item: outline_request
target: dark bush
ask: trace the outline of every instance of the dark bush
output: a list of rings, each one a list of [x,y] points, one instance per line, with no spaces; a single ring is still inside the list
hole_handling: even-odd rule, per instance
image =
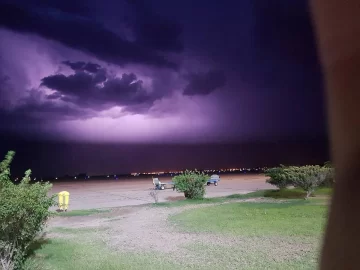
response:
[[[204,197],[205,193],[205,185],[209,177],[205,174],[201,172],[195,171],[188,171],[188,170],[183,173],[173,178],[173,181],[175,185],[176,190],[180,192],[184,192],[185,197],[189,199],[201,199]]]
[[[290,182],[296,187],[302,188],[306,193],[305,200],[315,191],[315,189],[323,183],[331,170],[331,168],[324,167],[317,165],[308,165],[299,167],[293,166],[288,167],[285,169],[285,173],[289,178]]]
[[[326,187],[333,187],[335,183],[335,170],[331,162],[329,161],[324,163],[324,168],[328,168],[328,173],[324,181],[321,185],[321,186]]]
[[[286,167],[282,165],[279,167],[271,168],[265,171],[265,175],[269,177],[271,177],[270,178],[266,180],[266,182],[277,187],[281,190],[286,188],[292,184],[290,179],[286,172]]]
[[[48,192],[52,186],[48,183],[40,183],[30,184],[30,178],[31,170],[27,170],[20,184],[16,185],[11,182],[10,177],[10,165],[15,154],[13,151],[9,151],[5,158],[0,164],[0,258],[2,269],[6,270],[17,269],[22,269],[23,264],[29,247],[44,227],[50,215],[49,207],[53,205],[54,201],[53,197],[48,197]]]

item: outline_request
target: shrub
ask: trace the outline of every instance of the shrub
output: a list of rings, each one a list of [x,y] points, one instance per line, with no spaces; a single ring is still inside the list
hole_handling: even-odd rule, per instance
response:
[[[328,168],[328,173],[324,181],[321,185],[321,186],[328,187],[333,187],[335,183],[335,170],[331,162],[329,161],[324,163],[324,168]]]
[[[266,180],[266,182],[279,188],[280,190],[283,189],[287,188],[288,186],[292,184],[291,181],[286,173],[286,167],[282,165],[279,167],[271,168],[265,171],[265,175],[269,177],[271,177],[270,178]]]
[[[332,168],[322,167],[318,165],[308,165],[300,167],[293,166],[285,168],[285,172],[294,186],[301,188],[306,191],[305,200],[314,192],[316,188],[324,182],[329,173]]]
[[[324,167],[327,168],[333,168],[333,165],[331,161],[328,161],[324,163]]]
[[[176,190],[180,192],[184,192],[185,197],[191,199],[201,199],[204,197],[205,193],[205,185],[208,179],[207,175],[201,172],[195,171],[188,171],[188,170],[184,172],[184,173],[177,176],[173,177],[173,181],[175,185]]]
[[[30,184],[30,178],[31,170],[27,170],[20,184],[16,185],[11,182],[10,177],[10,165],[16,152],[9,151],[4,159],[0,164],[0,259],[3,269],[9,270],[12,269],[21,269],[23,265],[29,247],[44,227],[50,215],[49,207],[54,205],[54,197],[48,197],[47,194],[51,187],[50,183],[40,183]]]

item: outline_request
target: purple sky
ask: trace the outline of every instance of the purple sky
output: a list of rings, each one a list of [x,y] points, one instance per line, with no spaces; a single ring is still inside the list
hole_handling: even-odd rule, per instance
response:
[[[274,2],[262,0],[225,1],[149,1],[141,0],[129,1],[0,0],[0,118],[1,122],[0,131],[2,135],[37,140],[80,143],[145,144],[170,144],[217,143],[234,144],[252,142],[262,142],[327,140],[322,93],[322,82],[308,9],[305,0],[288,1],[284,0]]]

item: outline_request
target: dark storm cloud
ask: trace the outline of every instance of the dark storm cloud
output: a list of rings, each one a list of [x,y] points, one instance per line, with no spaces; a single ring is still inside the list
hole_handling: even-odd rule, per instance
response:
[[[62,63],[70,67],[72,70],[77,71],[87,71],[91,73],[95,73],[98,72],[101,67],[100,65],[93,63],[89,63],[91,62],[86,63],[81,61],[77,62],[63,61]]]
[[[22,114],[28,109],[33,115],[59,117],[65,105],[70,109],[68,117],[93,117],[87,110],[94,112],[99,116],[112,113],[111,107],[118,105],[129,113],[145,113],[151,116],[153,111],[157,111],[159,116],[165,119],[166,110],[174,115],[178,115],[181,123],[188,122],[189,98],[178,95],[173,91],[181,91],[184,96],[198,95],[199,109],[210,105],[214,115],[204,114],[194,109],[194,115],[200,113],[199,123],[212,122],[205,129],[208,135],[219,131],[219,139],[229,140],[262,139],[291,136],[298,137],[324,133],[322,107],[322,81],[307,3],[303,0],[279,1],[253,0],[229,1],[226,5],[215,0],[203,1],[128,1],[127,9],[122,9],[123,1],[106,0],[102,1],[95,0],[83,1],[59,1],[31,0],[22,0],[19,6],[5,9],[0,6],[0,25],[18,32],[33,33],[85,52],[80,55],[76,52],[66,53],[63,47],[38,39],[52,47],[59,49],[60,53],[48,50],[55,61],[80,58],[83,62],[66,62],[62,63],[73,70],[74,74],[56,74],[43,78],[43,85],[53,89],[54,93],[48,93],[41,102],[29,104],[23,100]],[[130,79],[130,83],[122,76],[114,79],[102,67],[86,61],[95,61],[85,57],[89,53],[106,62],[121,64],[150,64],[154,66],[129,66],[136,75],[125,73]],[[181,52],[185,46],[184,53],[173,56],[177,63],[182,63],[178,70],[152,68],[173,65],[168,59],[176,52]],[[33,78],[38,67],[28,64],[24,68]],[[185,78],[180,75],[205,68],[215,69],[208,72],[191,74]],[[14,35],[27,37],[29,41],[37,39],[32,36],[9,33]],[[42,77],[55,72],[55,67],[48,72],[40,72]],[[32,88],[39,81],[38,77],[30,82]],[[14,81],[21,79],[15,74],[9,74]],[[82,11],[81,6],[85,4],[91,7]],[[18,57],[13,62],[22,63],[22,59]],[[27,43],[17,41],[20,48]],[[143,84],[139,80],[142,75],[145,79]],[[21,0],[8,0],[12,4]],[[22,89],[19,82],[15,88]],[[4,46],[2,53],[8,52]],[[175,106],[175,101],[181,105]]]
[[[189,82],[188,84],[183,91],[183,94],[186,95],[190,96],[197,95],[207,95],[219,88],[225,86],[226,82],[226,77],[224,72],[219,70],[211,70],[211,71],[204,73],[195,73],[191,74],[188,76]]]
[[[121,65],[131,63],[147,64],[159,67],[176,68],[176,64],[168,60],[162,55],[147,46],[143,46],[140,42],[131,42],[109,30],[105,26],[89,17],[66,12],[59,9],[38,7],[39,8],[31,8],[25,5],[21,6],[12,4],[2,3],[0,6],[0,25],[15,31],[30,33],[35,33],[48,39],[58,41],[65,45],[91,54],[105,61]]]
[[[135,34],[138,41],[145,46],[149,47],[156,50],[167,51],[179,52],[183,50],[184,46],[182,42],[181,37],[183,30],[182,26],[178,23],[174,21],[169,18],[162,16],[154,12],[153,8],[149,4],[149,2],[142,0],[128,0],[128,2],[133,9],[136,17],[134,23],[133,29]]]
[[[223,45],[221,57],[221,61],[231,68],[242,81],[248,83],[254,88],[260,88],[273,91],[275,97],[278,89],[287,89],[299,93],[305,91],[311,91],[322,92],[322,78],[321,69],[318,58],[310,11],[308,5],[308,1],[301,0],[287,1],[283,0],[279,1],[256,0],[251,2],[251,11],[250,15],[238,19],[238,23],[232,26],[234,37]],[[215,54],[218,49],[215,44],[211,53]],[[220,42],[223,38],[219,37]]]
[[[255,15],[257,19],[254,28],[254,32],[253,49],[254,63],[248,71],[252,73],[252,77],[248,72],[248,77],[256,81],[256,85],[286,88],[290,87],[297,91],[317,91],[321,92],[321,70],[318,58],[313,28],[311,21],[308,1],[297,0],[295,1],[283,1],[271,2],[263,0],[255,2],[255,8],[256,12]],[[256,76],[262,76],[260,81]]]
[[[80,107],[87,108],[100,111],[106,109],[116,106],[126,107],[127,110],[133,112],[143,111],[145,108],[149,109],[152,105],[156,98],[148,90],[143,87],[143,82],[137,78],[135,74],[131,73],[129,74],[125,73],[120,77],[115,77],[111,76],[97,64],[78,62],[71,62],[67,61],[63,62],[77,72],[68,76],[61,74],[50,75],[42,79],[41,85],[56,91],[56,92],[46,97],[51,100],[58,99],[68,102]],[[88,67],[97,67],[91,68]]]
[[[19,100],[19,105],[8,111],[12,113],[12,116],[20,118],[24,116],[29,119],[37,120],[67,120],[84,119],[89,118],[95,115],[91,110],[86,110],[71,105],[73,104],[57,103],[52,102],[52,99],[46,100],[46,96],[41,90],[37,89],[30,89],[26,97]]]
[[[71,120],[86,119],[95,116],[95,114],[75,107],[64,104],[58,105],[55,103],[48,101],[44,102],[32,102],[34,103],[29,102],[22,105],[16,108],[13,112],[12,117],[16,116],[19,118],[24,117],[31,121],[35,119],[43,121],[45,120],[49,121],[58,120]]]
[[[135,29],[139,42],[145,46],[149,47],[155,50],[166,51],[170,51],[179,52],[183,50],[183,45],[179,38],[182,32],[182,28],[177,24],[166,18],[158,17],[150,17],[145,21],[139,21]]]
[[[54,121],[86,119],[96,116],[91,110],[86,110],[65,104],[57,104],[51,101],[44,101],[40,99],[41,92],[35,89],[32,89],[29,96],[21,100],[19,104],[15,107],[5,109],[0,107],[0,131],[8,131],[15,132],[19,134],[37,134],[37,136],[43,136],[40,134],[44,131],[41,128],[45,125],[53,124]]]
[[[51,128],[57,121],[68,120],[88,119],[95,116],[94,111],[82,108],[79,108],[70,104],[55,102],[50,99],[46,100],[43,91],[36,89],[24,90],[23,96],[17,97],[15,102],[14,97],[19,91],[14,88],[16,86],[11,83],[17,79],[3,74],[0,78],[0,133],[4,132],[8,134],[10,133],[26,135],[33,135],[36,137],[50,136],[46,134],[44,128],[51,131],[53,128],[47,129],[46,126]]]
[[[89,14],[89,9],[87,5],[86,4],[87,0],[75,0],[77,1],[69,0],[30,0],[32,1],[26,0],[2,0],[2,2],[11,3],[16,3],[22,6],[27,8],[31,8],[35,6],[37,7],[44,8],[51,8],[60,10],[60,11],[76,15],[84,15]]]
[[[7,105],[9,96],[11,94],[12,88],[11,84],[10,83],[10,77],[6,75],[5,75],[0,72],[0,108]]]

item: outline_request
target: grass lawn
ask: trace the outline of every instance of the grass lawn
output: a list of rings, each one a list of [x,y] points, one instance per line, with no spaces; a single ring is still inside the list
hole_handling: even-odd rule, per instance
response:
[[[325,205],[314,204],[310,201],[297,200],[292,202],[276,203],[231,203],[219,205],[211,207],[194,209],[185,211],[177,215],[172,216],[171,220],[180,227],[187,231],[206,232],[231,234],[241,236],[278,236],[282,235],[291,236],[316,236],[320,234],[323,228],[327,213]]]
[[[237,263],[243,265],[242,269],[316,269],[323,229],[326,221],[327,209],[324,204],[319,204],[320,198],[306,200],[289,200],[285,202],[263,203],[231,203],[202,208],[187,210],[170,217],[171,222],[176,225],[177,230],[192,233],[201,233],[219,235],[241,239],[240,243],[230,248],[219,244],[208,245],[202,247],[196,244],[190,246],[195,256],[203,256],[207,253],[213,254],[217,252],[222,259],[209,259],[212,266],[223,264],[233,265]]]
[[[51,232],[55,233],[68,234],[74,234],[78,235],[92,233],[96,234],[97,233],[105,231],[107,228],[108,227],[103,227],[99,228],[95,227],[93,228],[89,227],[81,228],[76,228],[58,227],[53,227],[51,230]]]
[[[152,252],[152,248],[140,251],[148,234],[142,234],[139,248],[123,251],[127,243],[120,242],[120,246],[116,250],[106,245],[106,237],[112,237],[110,226],[118,226],[116,222],[126,222],[126,216],[120,216],[115,222],[105,223],[99,227],[74,228],[58,227],[52,227],[49,232],[53,233],[53,237],[45,241],[42,246],[37,248],[27,262],[29,269],[57,270],[74,269],[79,270],[116,269],[169,269],[173,270],[182,269],[244,269],[248,270],[263,269],[316,269],[321,239],[327,213],[327,194],[332,194],[330,189],[319,189],[314,195],[318,197],[303,200],[304,193],[297,189],[288,189],[283,191],[273,190],[259,191],[247,194],[237,194],[225,197],[200,200],[187,200],[165,203],[160,203],[145,209],[154,213],[150,217],[156,216],[159,211],[169,213],[162,221],[172,234],[177,234],[177,239],[190,238],[190,241],[180,242],[176,250],[168,253],[158,252]],[[99,218],[104,222],[109,218],[101,214],[102,210],[91,209],[67,212],[58,214],[57,219],[64,218],[68,223],[72,220],[93,220]],[[261,197],[269,197],[275,200],[255,200],[251,202],[236,202],[240,200]],[[184,205],[194,205],[191,209],[179,211]],[[148,227],[159,226],[158,220],[154,218],[154,223]],[[93,215],[87,219],[77,216]],[[175,215],[170,207],[177,207]],[[122,227],[119,233],[124,232]],[[195,206],[202,203],[201,207]]]
[[[67,217],[76,216],[87,216],[96,214],[100,213],[109,212],[109,210],[90,209],[89,209],[85,210],[73,210],[65,212],[54,212],[54,215],[57,216],[69,216]]]
[[[291,189],[287,188],[289,189],[275,190],[264,190],[263,192],[263,196],[266,197],[276,198],[283,199],[302,199],[306,196],[306,192],[303,190],[299,188],[293,188]],[[332,193],[332,188],[322,187],[316,190],[312,195],[312,197],[321,196],[325,195],[326,196],[330,196]]]
[[[179,265],[171,264],[164,259],[154,258],[147,254],[143,254],[117,253],[108,249],[99,241],[89,241],[89,239],[93,239],[93,237],[88,237],[86,241],[85,238],[70,240],[59,240],[61,239],[50,240],[42,246],[42,248],[36,251],[34,256],[27,261],[27,266],[31,269],[33,268],[47,270],[67,270],[71,269],[82,270],[115,270],[128,269],[132,270],[155,269],[181,269]]]
[[[154,207],[179,207],[187,205],[209,204],[217,203],[221,203],[229,201],[235,199],[237,200],[264,197],[264,190],[260,190],[262,191],[249,192],[251,193],[243,194],[235,194],[223,197],[219,197],[207,198],[196,200],[192,200],[188,199],[171,202],[162,202],[153,204]]]
[[[242,245],[229,247],[217,245],[211,245],[195,244],[187,247],[193,256],[204,258],[202,269],[233,269],[256,270],[260,269],[277,270],[298,270],[303,269],[305,270],[316,269],[317,261],[317,251],[305,252],[298,252],[294,246],[299,247],[299,243],[291,243],[277,242],[275,241],[271,243],[262,238],[257,238],[255,239],[245,239]],[[194,269],[201,269],[199,268],[191,268]]]
[[[188,199],[171,202],[162,202],[153,204],[154,207],[178,207],[186,205],[203,204],[220,203],[227,202],[233,199],[236,200],[243,200],[247,199],[263,197],[277,199],[304,199],[307,193],[301,189],[297,188],[288,189],[278,190],[261,190],[244,194],[235,194],[227,196],[221,197],[207,198],[196,200],[192,200]],[[332,193],[332,188],[323,187],[317,189],[312,196],[314,197],[319,196],[330,196]]]

